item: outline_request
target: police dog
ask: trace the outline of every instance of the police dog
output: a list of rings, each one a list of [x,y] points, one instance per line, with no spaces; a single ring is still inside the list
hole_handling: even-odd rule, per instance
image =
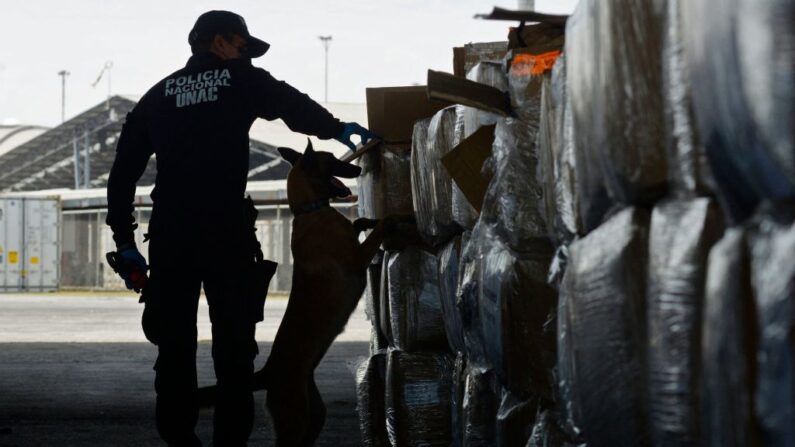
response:
[[[366,286],[367,269],[386,236],[392,236],[393,245],[407,245],[418,238],[412,216],[390,216],[380,220],[361,218],[353,222],[329,206],[329,199],[350,196],[352,192],[335,177],[356,178],[362,173],[360,167],[336,159],[332,153],[314,150],[310,142],[303,154],[288,148],[277,148],[282,157],[292,165],[287,181],[288,203],[294,215],[291,245],[294,262],[292,287],[286,311],[277,333],[266,365],[255,374],[255,390],[268,389],[266,404],[272,418],[277,438],[277,446],[312,446],[325,423],[326,409],[314,380],[314,371],[335,339],[344,329]],[[199,400],[202,405],[212,405],[215,399],[215,386],[199,390]],[[363,243],[359,243],[359,232],[372,230]]]

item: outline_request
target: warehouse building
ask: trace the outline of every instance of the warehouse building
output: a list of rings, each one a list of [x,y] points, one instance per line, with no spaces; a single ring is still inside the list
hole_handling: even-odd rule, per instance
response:
[[[0,273],[0,286],[4,291],[39,290],[53,290],[61,288],[123,289],[123,283],[106,263],[104,253],[115,250],[110,229],[104,224],[107,208],[105,188],[115,155],[116,143],[126,115],[135,105],[138,97],[116,95],[51,129],[35,126],[0,126],[0,203],[39,204],[48,201],[57,202],[58,216],[48,217],[59,229],[44,243],[29,230],[26,239],[25,220],[9,221],[10,214],[0,215],[0,254],[14,252],[14,265],[6,263]],[[306,136],[291,132],[283,122],[258,120],[250,130],[249,191],[260,212],[257,224],[258,234],[265,256],[279,263],[280,267],[271,287],[275,291],[289,290],[292,269],[289,248],[291,215],[286,203],[286,178],[290,165],[279,156],[276,148],[282,146],[300,149],[306,145]],[[156,176],[156,160],[153,156],[138,183],[135,205],[139,227],[136,233],[137,242],[143,246],[152,204],[149,196]],[[51,244],[50,252],[59,254],[55,269],[49,269],[45,283],[36,282],[29,278],[31,269],[41,265],[41,257],[27,253],[40,243]],[[367,123],[363,104],[333,103],[325,106],[340,119]],[[315,141],[316,148],[334,151],[339,157],[348,150],[341,145]],[[351,203],[339,203],[334,205],[354,217],[355,201]],[[351,188],[355,190],[355,182],[349,182]]]

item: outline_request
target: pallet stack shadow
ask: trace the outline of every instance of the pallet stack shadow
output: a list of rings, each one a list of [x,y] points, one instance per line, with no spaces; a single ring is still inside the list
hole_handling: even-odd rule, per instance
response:
[[[360,215],[370,217],[414,213],[422,242],[397,251],[388,249],[371,267],[367,299],[368,316],[373,323],[372,353],[356,377],[364,445],[602,446],[691,445],[795,445],[795,390],[792,340],[795,291],[795,104],[795,49],[777,43],[794,37],[792,0],[734,0],[735,8],[725,8],[715,0],[649,2],[581,0],[569,21],[512,28],[504,56],[477,44],[458,51],[457,72],[468,79],[429,71],[427,95],[448,105],[416,97],[397,113],[384,106],[389,89],[375,90],[372,102],[387,121],[403,128],[361,160]]]

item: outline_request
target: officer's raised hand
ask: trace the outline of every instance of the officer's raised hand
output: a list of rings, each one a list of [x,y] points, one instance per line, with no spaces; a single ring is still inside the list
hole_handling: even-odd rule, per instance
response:
[[[364,145],[371,139],[377,138],[377,136],[370,132],[370,131],[359,124],[354,122],[344,123],[344,129],[342,134],[334,139],[349,147],[350,151],[356,152],[356,145],[351,138],[354,135],[358,135],[361,139],[361,144]]]

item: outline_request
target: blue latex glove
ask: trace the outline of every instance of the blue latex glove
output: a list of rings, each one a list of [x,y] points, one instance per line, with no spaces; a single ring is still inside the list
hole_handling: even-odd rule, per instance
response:
[[[123,261],[125,263],[133,266],[137,274],[135,278],[131,271],[120,273],[120,275],[125,282],[125,286],[129,289],[138,292],[142,288],[142,284],[139,283],[140,279],[138,275],[145,276],[148,269],[148,266],[146,261],[135,245],[120,249],[119,254]]]
[[[351,122],[349,123],[344,123],[344,129],[342,135],[336,138],[335,139],[349,147],[350,151],[356,152],[356,144],[350,139],[354,135],[358,135],[361,139],[361,144],[366,144],[371,139],[378,137],[372,133],[367,129],[355,122]]]

